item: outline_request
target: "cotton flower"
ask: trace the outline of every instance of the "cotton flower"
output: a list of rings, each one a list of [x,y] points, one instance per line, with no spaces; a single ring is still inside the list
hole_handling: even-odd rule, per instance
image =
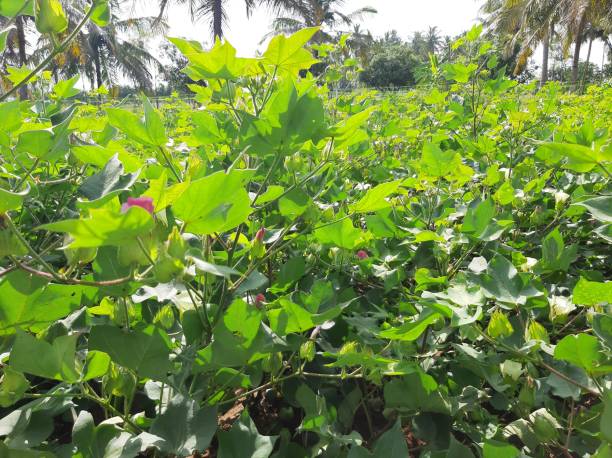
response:
[[[149,197],[139,197],[135,198],[131,197],[128,197],[127,202],[123,204],[121,208],[121,212],[123,213],[127,212],[130,208],[135,207],[139,207],[144,209],[152,215],[154,211],[153,199]]]

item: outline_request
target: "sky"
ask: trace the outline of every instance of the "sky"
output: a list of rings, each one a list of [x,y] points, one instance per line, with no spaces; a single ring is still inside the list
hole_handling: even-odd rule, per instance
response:
[[[348,13],[366,6],[376,8],[379,14],[366,16],[361,22],[363,29],[369,30],[377,37],[394,28],[402,38],[406,39],[416,31],[425,30],[430,26],[437,26],[444,35],[456,35],[468,29],[477,21],[479,6],[482,2],[478,0],[345,0],[341,12]],[[243,0],[226,0],[229,19],[226,29],[226,37],[242,56],[252,56],[258,49],[262,49],[261,40],[269,30],[273,14],[265,8],[258,8],[251,17],[247,18]],[[173,5],[169,8],[167,18],[170,29],[168,35],[182,37],[210,42],[210,31],[209,24],[202,22],[193,24],[189,17],[187,5]],[[157,5],[155,0],[142,0],[138,13],[143,14],[155,14],[157,10],[151,11],[151,5]]]
[[[442,35],[455,36],[467,30],[478,21],[479,9],[484,0],[345,0],[341,9],[345,14],[367,6],[377,9],[378,13],[364,17],[360,22],[363,30],[369,30],[376,37],[384,35],[387,31],[396,30],[402,39],[408,39],[415,31],[424,31],[430,26],[437,26]],[[270,30],[273,13],[265,8],[257,8],[251,16],[247,17],[243,0],[225,0],[229,19],[225,27],[226,39],[238,50],[238,54],[245,57],[254,56],[258,50],[265,50],[265,44],[261,44],[262,39]],[[166,17],[169,27],[168,36],[187,38],[210,44],[211,40],[210,24],[204,21],[194,23],[190,18],[187,5],[179,5],[171,0]],[[134,11],[129,12],[130,15],[147,15],[156,16],[159,11],[159,0],[140,0]],[[601,65],[603,46],[602,42],[594,42],[591,62]],[[532,58],[538,63],[541,59],[541,49],[537,49]],[[584,59],[586,55],[586,45],[580,57]]]

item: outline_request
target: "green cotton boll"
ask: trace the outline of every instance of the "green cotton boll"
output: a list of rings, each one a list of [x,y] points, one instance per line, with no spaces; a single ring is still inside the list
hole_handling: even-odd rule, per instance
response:
[[[177,277],[181,276],[184,270],[184,264],[179,260],[165,255],[157,260],[153,270],[156,280],[161,283],[168,283]]]
[[[165,305],[157,312],[154,318],[154,323],[159,323],[164,329],[168,330],[174,325],[175,321],[175,317],[173,309],[171,305]]]
[[[68,26],[68,21],[61,4],[59,0],[36,0],[35,7],[35,22],[37,30],[41,33],[60,33],[66,30]]]
[[[187,245],[180,232],[176,226],[174,226],[171,233],[168,237],[167,246],[167,252],[171,257],[182,260],[185,256],[187,249]]]
[[[74,266],[87,264],[93,261],[97,254],[97,248],[76,248],[74,249],[68,247],[64,249],[64,254],[70,266]],[[64,239],[64,243],[67,247],[71,243],[73,239],[67,234]]]
[[[315,345],[314,341],[310,340],[309,340],[305,342],[300,346],[300,358],[301,358],[309,362],[313,362],[316,352]]]

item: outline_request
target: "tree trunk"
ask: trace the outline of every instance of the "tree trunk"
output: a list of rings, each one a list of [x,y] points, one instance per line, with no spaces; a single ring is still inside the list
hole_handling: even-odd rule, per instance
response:
[[[212,6],[213,18],[213,31],[214,39],[221,38],[223,37],[223,0],[212,0],[213,4]]]
[[[94,64],[96,79],[96,83],[98,90],[103,85],[100,56],[98,52],[94,52]]]
[[[589,44],[587,53],[586,64],[583,72],[581,86],[581,90],[583,90],[585,86],[587,75],[589,71],[590,58],[591,56],[592,46],[594,39],[591,37],[589,41]]]
[[[18,46],[19,66],[27,65],[26,42],[24,26],[24,20],[22,16],[17,16],[15,19],[15,23],[17,35]],[[27,85],[23,85],[19,90],[19,98],[23,100],[28,98],[28,90]]]
[[[571,84],[573,90],[577,89],[578,76],[579,68],[580,57],[580,53],[582,42],[582,37],[583,33],[586,23],[586,12],[581,16],[575,38],[575,45],[572,63],[571,76]]]
[[[552,26],[547,29],[546,33],[543,39],[543,56],[541,76],[541,80],[540,85],[541,87],[545,85],[548,79],[549,52],[551,36]]]

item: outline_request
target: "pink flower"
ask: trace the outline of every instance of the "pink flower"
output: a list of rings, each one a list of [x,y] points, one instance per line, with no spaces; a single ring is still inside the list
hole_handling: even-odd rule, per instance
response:
[[[356,254],[359,259],[362,260],[366,259],[370,256],[368,254],[365,250],[359,250]]]
[[[257,308],[261,308],[262,305],[265,300],[266,299],[264,294],[262,293],[258,293],[255,299],[255,305]]]
[[[255,239],[260,242],[264,242],[263,241],[265,234],[265,228],[261,227],[257,232],[255,236]]]
[[[149,197],[138,197],[136,198],[132,197],[128,197],[127,202],[123,204],[121,208],[121,212],[124,213],[128,211],[132,207],[140,207],[144,209],[153,215],[154,211],[153,199]]]

